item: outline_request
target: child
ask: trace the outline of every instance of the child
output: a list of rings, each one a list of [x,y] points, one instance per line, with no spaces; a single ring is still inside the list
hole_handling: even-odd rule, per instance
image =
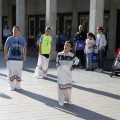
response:
[[[88,39],[86,40],[85,51],[86,55],[87,65],[86,71],[94,71],[93,67],[92,58],[92,53],[94,49],[95,45],[95,37],[92,33],[88,33],[87,35]]]
[[[50,54],[51,52],[51,47],[52,37],[50,35],[52,28],[48,26],[47,26],[45,30],[45,34],[42,35],[40,39],[39,49],[39,53],[38,62],[35,70],[34,77],[41,78],[45,77],[47,74],[48,67]]]
[[[27,44],[25,40],[21,35],[20,37],[20,28],[18,26],[14,26],[12,32],[13,30],[13,36],[7,38],[6,43],[5,41],[4,51],[5,55],[5,59],[7,63],[8,75],[9,82],[10,84],[9,89],[10,87],[10,91],[12,91],[16,89],[21,89],[20,85],[21,81],[21,74],[24,60],[25,62],[26,60],[26,46]],[[8,50],[9,48],[9,52]]]
[[[118,55],[120,51],[120,46],[117,50],[116,55],[117,56]]]
[[[74,54],[70,52],[73,46],[72,42],[68,41],[66,41],[64,46],[64,50],[63,51],[58,53],[56,60],[57,64],[56,65],[58,73],[58,97],[59,105],[62,106],[64,105],[64,101],[67,101],[68,104],[71,104],[71,97],[72,81],[72,72],[75,66],[79,63],[79,59],[78,58],[74,56]]]
[[[115,68],[119,68],[120,70],[120,52],[118,48],[116,55],[117,55],[115,61],[115,66],[114,64]]]

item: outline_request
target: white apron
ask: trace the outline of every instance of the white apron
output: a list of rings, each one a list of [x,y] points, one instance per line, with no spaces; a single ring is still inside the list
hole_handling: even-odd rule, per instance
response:
[[[66,102],[71,103],[71,96],[72,82],[72,71],[70,71],[70,66],[68,65],[62,65],[57,68],[58,72],[58,97],[59,103],[62,107],[64,103],[64,101],[68,101]]]
[[[47,74],[48,66],[49,62],[49,58],[44,57],[44,56],[39,54],[38,61],[37,65],[35,70],[34,77],[40,78],[41,77],[45,77]]]
[[[10,61],[7,61],[7,67],[8,75],[7,76],[9,81],[15,81],[13,80],[21,81],[21,73],[23,65],[23,61],[12,60],[8,60]]]
[[[22,89],[20,87],[21,79],[22,81],[21,76],[21,74],[23,65],[23,61],[14,60],[10,60],[8,61],[7,62],[7,70],[8,72],[7,76],[10,84],[9,88],[10,86],[10,90],[14,90],[15,88],[18,89]]]

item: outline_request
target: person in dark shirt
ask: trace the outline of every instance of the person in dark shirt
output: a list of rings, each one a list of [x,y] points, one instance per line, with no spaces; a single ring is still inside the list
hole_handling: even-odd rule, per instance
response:
[[[60,52],[61,52],[61,30],[57,30],[56,41],[56,49],[57,53]]]
[[[70,40],[70,36],[69,35],[66,31],[66,29],[64,29],[62,34],[61,35],[60,39],[61,41],[61,45],[62,49],[61,47],[62,51],[64,49],[64,45],[67,40]]]
[[[79,30],[76,34],[74,38],[75,43],[75,47],[76,57],[78,57],[80,61],[80,64],[81,68],[84,68],[85,66],[84,54],[84,50],[85,44],[86,35],[83,30],[83,25],[79,25]],[[78,66],[79,68],[79,65]]]

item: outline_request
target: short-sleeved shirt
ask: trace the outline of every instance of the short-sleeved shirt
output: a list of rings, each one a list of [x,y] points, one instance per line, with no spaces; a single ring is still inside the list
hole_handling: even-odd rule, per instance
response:
[[[106,39],[104,34],[102,32],[101,34],[97,34],[96,41],[96,46],[100,48],[102,48],[102,46],[106,46]]]
[[[45,35],[42,35],[40,39],[40,43],[42,43],[41,46],[41,54],[50,54],[51,48],[52,37],[49,35],[48,36],[44,34]]]
[[[23,47],[27,45],[27,44],[24,38],[21,36],[17,39],[16,39],[12,36],[10,37],[8,37],[6,41],[5,45],[9,47],[8,55],[8,59],[11,60],[22,60],[23,58]]]
[[[67,40],[70,40],[69,34],[67,33],[65,34],[61,34],[60,38],[61,37],[60,41],[61,39],[61,44],[64,45]]]
[[[86,50],[86,53],[92,53],[94,49],[95,48],[90,48],[90,49],[87,47],[95,45],[95,40],[91,40],[87,39],[86,42],[86,48],[85,46]]]

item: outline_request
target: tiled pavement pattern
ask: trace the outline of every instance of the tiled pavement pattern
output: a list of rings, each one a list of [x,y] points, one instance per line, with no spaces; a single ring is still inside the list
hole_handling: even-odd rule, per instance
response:
[[[112,79],[109,75],[109,72],[100,73],[84,71],[84,70],[76,68],[73,72],[73,79],[72,100],[73,104],[71,105],[66,104],[62,107],[61,108],[58,104],[57,97],[58,97],[57,92],[57,72],[55,66],[55,61],[51,61],[49,67],[48,75],[46,79],[41,79],[33,78],[33,75],[37,60],[36,58],[28,57],[27,56],[27,60],[24,64],[23,73],[22,71],[23,80],[21,86],[24,90],[14,91],[9,91],[8,88],[8,83],[6,75],[6,64],[5,64],[3,52],[0,52],[0,120],[120,120],[120,76],[117,77],[113,76]]]

